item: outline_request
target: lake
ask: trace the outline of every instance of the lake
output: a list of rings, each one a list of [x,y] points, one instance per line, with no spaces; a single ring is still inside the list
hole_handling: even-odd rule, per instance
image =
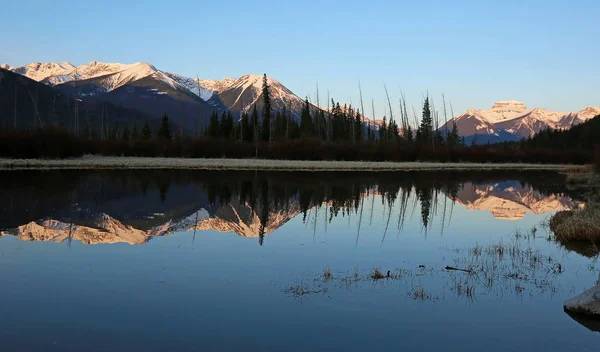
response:
[[[595,248],[568,248],[554,241],[544,224],[554,212],[584,206],[583,197],[568,187],[564,176],[545,171],[349,173],[146,171],[2,171],[0,190],[0,351],[106,351],[203,350],[300,351],[313,350],[368,351],[427,350],[495,351],[596,351],[600,336],[564,313],[562,302],[595,285],[599,278]]]

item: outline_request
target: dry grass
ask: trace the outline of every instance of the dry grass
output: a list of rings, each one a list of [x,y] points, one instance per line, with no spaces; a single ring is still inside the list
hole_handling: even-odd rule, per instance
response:
[[[423,287],[413,288],[409,293],[409,296],[414,300],[422,301],[429,300],[434,300],[434,297],[427,293]]]
[[[379,280],[387,278],[389,276],[384,275],[381,271],[379,267],[375,267],[371,273],[370,276],[372,280]]]
[[[105,157],[89,155],[79,158],[55,160],[33,159],[0,159],[0,169],[8,170],[31,169],[113,169],[117,168],[126,169],[190,169],[213,170],[260,170],[283,171],[404,171],[417,170],[555,170],[561,170],[564,165],[548,164],[505,163],[448,163],[426,162],[379,162],[345,161],[319,161],[285,160],[239,159],[205,159],[183,158],[155,158],[133,157]]]
[[[594,166],[592,165],[569,165],[562,167],[560,170],[561,173],[564,173],[568,175],[571,174],[579,174],[593,172],[594,170]]]
[[[323,274],[323,280],[325,281],[329,281],[333,279],[333,274],[330,268],[328,267],[324,269]]]
[[[589,204],[582,209],[578,209],[570,211],[560,211],[550,218],[549,225],[550,229],[554,234],[556,239],[561,242],[578,241],[595,241],[600,240],[600,206],[595,204]]]

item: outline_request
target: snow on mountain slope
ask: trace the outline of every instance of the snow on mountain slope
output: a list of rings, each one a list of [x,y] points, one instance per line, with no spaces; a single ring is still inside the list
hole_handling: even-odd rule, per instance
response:
[[[555,129],[567,129],[600,114],[600,107],[589,107],[578,112],[565,113],[539,108],[528,109],[524,103],[513,100],[496,102],[491,109],[484,109],[480,110],[470,109],[464,113],[453,118],[445,125],[439,128],[443,130],[452,128],[455,122],[462,136],[471,136],[480,135],[497,136],[501,141],[506,136],[512,139],[525,138],[534,135],[540,131],[549,127]]]
[[[259,112],[262,108],[262,95],[263,75],[249,74],[239,78],[229,85],[218,92],[218,97],[227,108],[235,112],[239,112],[240,110],[251,111],[255,104]],[[286,109],[292,112],[292,115],[298,116],[304,104],[303,100],[278,81],[268,76],[267,83],[269,86],[272,106],[275,111]]]
[[[213,85],[207,84],[202,84],[203,80],[199,80],[194,78],[190,78],[179,75],[175,73],[164,73],[182,87],[190,91],[205,101],[209,100],[215,93],[215,89],[213,89]],[[218,81],[212,81],[215,82],[220,82]]]
[[[31,63],[21,67],[16,68],[12,68],[12,71],[22,75],[39,82],[50,77],[54,76],[58,76],[69,73],[71,71],[75,68],[73,65],[68,62],[63,62],[59,63]]]
[[[211,91],[219,93],[220,92],[234,83],[237,79],[235,78],[225,78],[221,80],[202,79],[198,80],[201,86]]]
[[[3,69],[11,71],[13,70],[13,67],[7,64],[0,64],[0,68]]]

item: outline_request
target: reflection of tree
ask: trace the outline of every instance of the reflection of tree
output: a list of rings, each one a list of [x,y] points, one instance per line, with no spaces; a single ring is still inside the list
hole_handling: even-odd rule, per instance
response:
[[[164,181],[166,182],[161,183],[159,187],[160,194],[160,198],[162,203],[165,203],[167,196],[167,195],[169,188],[170,185],[168,181]]]
[[[271,215],[277,213],[288,214],[290,208],[303,213],[304,221],[310,223],[310,230],[315,232],[320,223],[327,227],[334,217],[348,216],[349,225],[354,220],[362,226],[378,221],[382,222],[387,234],[395,225],[399,234],[403,229],[405,221],[420,204],[421,213],[420,220],[425,230],[432,226],[432,219],[441,216],[440,225],[444,228],[452,217],[453,204],[465,182],[482,185],[509,180],[515,180],[544,194],[564,193],[570,197],[576,198],[565,185],[564,176],[549,174],[545,172],[445,172],[365,173],[307,173],[216,172],[181,170],[134,171],[130,170],[100,171],[83,171],[13,172],[4,174],[0,190],[0,203],[7,204],[8,210],[0,214],[0,227],[11,228],[52,215],[59,209],[63,209],[75,203],[99,205],[125,197],[157,192],[163,204],[179,204],[190,201],[185,196],[198,203],[197,194],[184,194],[178,193],[182,186],[197,185],[203,189],[203,193],[210,206],[225,207],[234,202],[244,207],[244,211],[238,214],[241,220],[248,224],[260,220],[259,240],[262,245],[269,226]],[[381,197],[382,209],[374,202],[377,197]],[[352,234],[359,237],[361,229]]]
[[[259,243],[262,247],[264,240],[265,231],[269,218],[269,182],[266,180],[262,180],[260,186],[260,200],[261,204],[259,221],[260,220],[259,239]]]
[[[429,224],[430,215],[432,202],[432,193],[433,193],[431,188],[417,188],[417,196],[418,196],[421,208],[421,219],[423,227],[427,231]]]

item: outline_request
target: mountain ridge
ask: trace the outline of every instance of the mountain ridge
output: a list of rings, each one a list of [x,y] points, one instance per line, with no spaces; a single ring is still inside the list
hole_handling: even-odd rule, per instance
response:
[[[465,113],[455,116],[440,128],[440,130],[451,130],[455,122],[460,134],[467,139],[476,139],[499,142],[509,140],[517,140],[533,136],[546,128],[559,129],[568,129],[573,126],[589,120],[600,113],[600,107],[590,106],[576,112],[558,112],[539,107],[529,108],[522,102],[514,100],[497,101],[490,109],[468,109]]]

